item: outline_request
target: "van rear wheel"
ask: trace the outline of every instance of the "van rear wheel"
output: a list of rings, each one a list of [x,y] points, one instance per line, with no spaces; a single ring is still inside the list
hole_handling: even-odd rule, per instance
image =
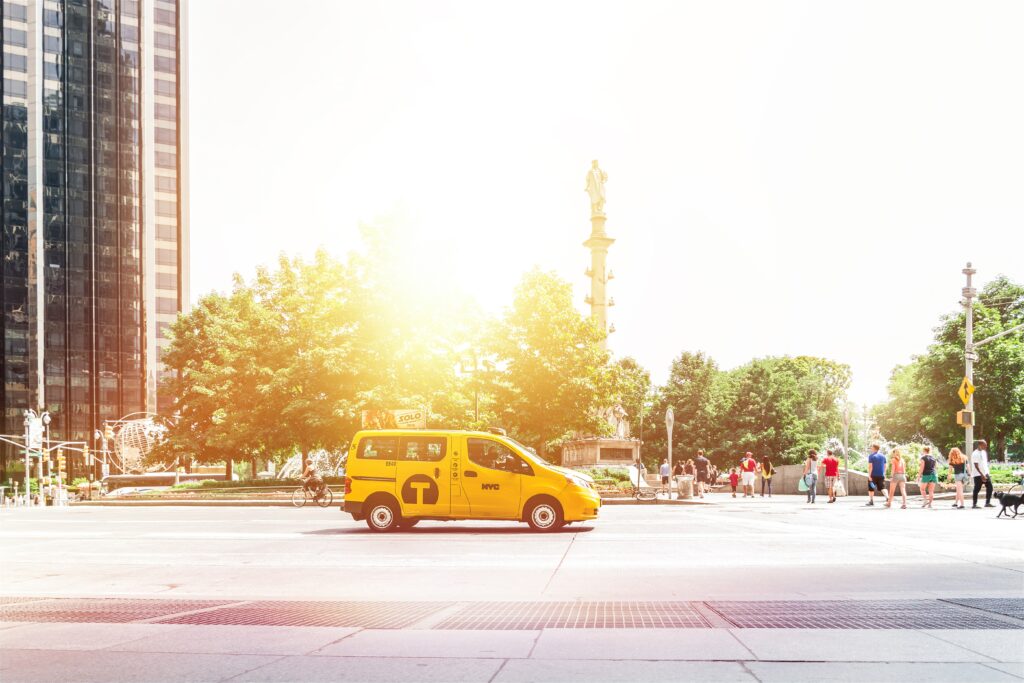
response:
[[[540,532],[552,531],[561,528],[564,522],[562,510],[556,502],[547,500],[541,500],[532,504],[529,509],[526,516],[526,520],[532,530]]]
[[[373,504],[370,508],[366,516],[366,523],[370,530],[376,532],[386,532],[391,531],[398,527],[400,517],[393,503],[381,501]]]

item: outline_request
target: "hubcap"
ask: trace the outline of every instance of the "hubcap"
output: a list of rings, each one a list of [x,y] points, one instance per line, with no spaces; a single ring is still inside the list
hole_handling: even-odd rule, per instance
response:
[[[540,527],[546,527],[553,524],[555,517],[553,509],[550,506],[542,505],[535,508],[533,512],[533,519],[536,525]]]
[[[391,510],[386,506],[379,506],[372,511],[371,516],[374,522],[375,526],[385,528],[391,525],[393,516]]]

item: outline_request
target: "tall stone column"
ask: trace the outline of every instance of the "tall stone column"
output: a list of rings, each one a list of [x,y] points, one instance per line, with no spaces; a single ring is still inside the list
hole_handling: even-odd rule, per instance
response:
[[[608,280],[607,261],[608,248],[616,241],[606,235],[605,230],[606,215],[594,213],[591,217],[592,229],[590,237],[582,244],[591,251],[591,267],[587,270],[591,280],[590,295],[586,298],[591,308],[591,318],[600,329],[608,333],[608,309],[610,305],[610,300],[607,295],[607,284]],[[603,347],[607,348],[607,342],[603,341]]]

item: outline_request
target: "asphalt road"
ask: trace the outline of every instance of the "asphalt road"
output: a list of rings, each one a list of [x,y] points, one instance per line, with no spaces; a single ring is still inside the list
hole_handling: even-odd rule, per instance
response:
[[[1015,680],[1024,679],[1024,620],[942,602],[950,598],[1024,599],[1024,520],[995,519],[996,509],[954,510],[941,502],[934,510],[865,508],[861,498],[811,506],[794,497],[734,499],[719,494],[710,505],[605,507],[598,522],[538,535],[517,523],[425,522],[410,531],[377,536],[335,508],[89,507],[0,511],[0,602],[7,620],[0,622],[0,680],[215,680],[655,680]],[[830,601],[822,621],[805,612],[754,629],[717,610],[718,601],[771,601]],[[593,628],[594,623],[544,622],[535,611],[555,603],[586,608],[588,614],[621,616],[614,601],[628,601],[649,620],[627,628]],[[51,598],[116,598],[131,600],[103,602],[131,611],[141,605],[163,605],[160,611],[110,615],[90,604]],[[341,601],[356,601],[365,606],[366,624],[335,621]],[[494,630],[489,621],[514,609],[534,615],[512,629]],[[667,629],[658,611],[663,604],[684,620]],[[16,616],[17,609],[36,610],[33,617]],[[467,608],[477,616],[457,622]],[[266,622],[250,620],[261,609]],[[931,622],[926,612],[941,604]]]

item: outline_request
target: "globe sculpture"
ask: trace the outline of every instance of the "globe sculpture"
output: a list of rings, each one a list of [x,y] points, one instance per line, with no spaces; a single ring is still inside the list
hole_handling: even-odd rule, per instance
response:
[[[144,472],[146,459],[160,440],[165,428],[157,424],[150,418],[122,421],[114,436],[114,450],[116,459],[115,463],[125,473],[139,473]],[[164,466],[158,469],[166,469]]]

